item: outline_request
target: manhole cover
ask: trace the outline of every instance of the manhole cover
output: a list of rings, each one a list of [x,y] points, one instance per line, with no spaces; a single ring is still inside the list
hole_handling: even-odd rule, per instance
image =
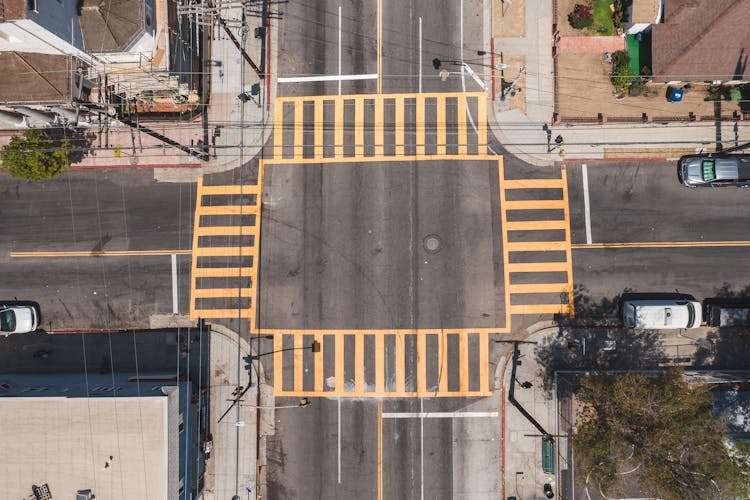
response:
[[[423,246],[426,252],[433,254],[439,252],[442,248],[442,241],[439,236],[434,234],[431,234],[426,236],[423,240]]]

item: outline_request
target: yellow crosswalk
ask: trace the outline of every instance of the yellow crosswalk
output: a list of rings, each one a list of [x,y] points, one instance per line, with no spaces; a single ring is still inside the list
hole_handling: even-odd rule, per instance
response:
[[[275,396],[372,397],[411,397],[486,396],[491,394],[488,358],[489,332],[422,330],[409,333],[391,333],[360,331],[327,333],[291,332],[273,336],[273,383]],[[317,353],[310,349],[313,339],[321,347]]]
[[[409,94],[391,94],[278,97],[274,109],[273,159],[266,159],[266,163],[301,163],[391,161],[425,159],[439,159],[487,155],[487,118],[485,93],[413,93]]]
[[[505,180],[502,161],[499,168],[504,264],[509,315],[574,314],[571,249],[566,171],[563,165],[560,178],[545,178]]]
[[[198,181],[194,228],[191,273],[190,319],[249,319],[252,326],[255,318],[258,258],[260,223],[260,197],[262,182],[261,168],[257,185],[205,185],[202,179]]]

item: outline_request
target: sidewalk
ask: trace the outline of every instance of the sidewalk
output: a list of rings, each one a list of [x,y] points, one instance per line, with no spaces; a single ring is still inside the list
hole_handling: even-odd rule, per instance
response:
[[[235,405],[222,421],[217,421],[232,404],[233,394],[237,387],[237,333],[220,325],[211,325],[211,377],[210,427],[213,443],[211,454],[206,463],[206,479],[203,497],[208,500],[219,499],[231,499],[236,493],[242,498],[261,498],[263,491],[257,492],[257,485],[263,486],[263,480],[256,477],[256,472],[265,461],[264,439],[260,440],[260,454],[256,455],[258,448],[257,430],[260,429],[261,436],[268,435],[273,423],[273,411],[260,412],[256,408],[258,382],[256,376],[250,389],[244,394],[241,405]],[[261,406],[273,406],[273,396],[269,386],[263,385],[265,390],[261,390]],[[240,386],[247,387],[248,376],[241,358],[240,373]],[[240,339],[240,358],[250,355],[249,346],[244,339]],[[258,412],[262,416],[260,427],[256,419]],[[261,378],[265,376],[261,366]]]
[[[571,339],[590,338],[584,347],[590,351],[588,356],[606,354],[617,355],[617,351],[601,352],[603,344],[591,341],[598,336],[591,335],[592,329],[565,329],[563,337],[559,337],[560,330],[555,322],[541,322],[528,328],[525,342],[536,342],[536,346],[528,343],[519,344],[519,363],[516,367],[515,399],[546,432],[554,436],[554,461],[552,473],[545,473],[543,469],[542,442],[541,433],[508,399],[512,381],[512,348],[501,363],[505,363],[502,379],[505,397],[503,421],[504,431],[504,486],[505,498],[515,496],[519,499],[544,498],[543,485],[551,484],[557,498],[570,496],[570,484],[574,468],[568,461],[570,455],[567,436],[573,423],[576,411],[574,402],[569,399],[559,400],[555,390],[559,378],[548,371],[546,381],[544,373],[547,368],[539,362],[536,352],[539,348],[560,349],[568,356],[572,356],[571,346],[565,347],[565,343]],[[711,344],[710,336],[711,328],[703,328],[687,334],[679,331],[665,331],[659,335],[660,346],[654,351],[669,359],[678,361],[691,359],[701,348]],[[621,349],[628,350],[627,341],[620,340]],[[580,353],[581,345],[575,345],[576,352]]]
[[[504,71],[504,80],[512,80],[517,74],[521,65],[526,64],[526,72],[519,83],[522,90],[514,99],[523,96],[525,108],[503,101],[498,93],[491,109],[495,116],[489,120],[494,133],[509,152],[532,164],[543,166],[557,161],[576,159],[675,159],[683,154],[704,150],[714,150],[719,132],[725,148],[734,145],[735,138],[741,142],[750,138],[750,122],[722,122],[718,130],[713,121],[655,123],[577,124],[553,124],[555,91],[554,80],[556,76],[552,54],[553,42],[553,0],[515,0],[511,3],[493,0],[493,35],[494,53],[503,55],[508,66]],[[562,137],[563,143],[558,147],[554,141],[558,135]],[[542,128],[546,123],[550,128],[550,137]],[[517,28],[522,17],[524,29]],[[508,22],[507,19],[518,19],[517,23]]]

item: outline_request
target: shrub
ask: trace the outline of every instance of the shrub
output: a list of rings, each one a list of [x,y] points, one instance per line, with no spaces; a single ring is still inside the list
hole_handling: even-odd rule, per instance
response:
[[[618,94],[627,91],[631,85],[637,78],[637,76],[628,65],[616,67],[611,76],[611,82]]]
[[[643,95],[646,91],[646,85],[641,79],[635,79],[630,85],[628,89],[628,94],[631,96],[638,96]]]
[[[70,166],[70,153],[72,149],[72,143],[68,137],[63,137],[58,140],[51,138],[47,132],[36,128],[31,128],[24,131],[23,136],[12,136],[9,144],[3,146],[0,156],[3,166],[9,169],[9,173],[13,176],[33,181],[51,178]]]
[[[594,20],[592,11],[589,6],[581,4],[575,4],[573,11],[568,16],[568,20],[571,26],[576,29],[581,29],[592,26]]]

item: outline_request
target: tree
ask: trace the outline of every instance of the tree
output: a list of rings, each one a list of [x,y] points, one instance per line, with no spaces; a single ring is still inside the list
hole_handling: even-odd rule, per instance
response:
[[[590,6],[582,4],[575,4],[574,9],[568,16],[568,20],[571,26],[576,29],[582,29],[591,26],[594,20]]]
[[[747,497],[748,493],[745,465],[748,461],[747,448],[735,446],[727,439],[724,422],[712,416],[712,398],[707,385],[691,385],[684,380],[679,370],[668,370],[655,375],[631,374],[612,376],[605,373],[589,376],[584,380],[578,397],[582,405],[578,415],[580,423],[573,438],[573,443],[578,467],[604,490],[614,486],[619,461],[632,455],[628,468],[637,468],[638,480],[650,495],[666,499]]]
[[[23,136],[12,136],[9,144],[5,145],[0,153],[0,158],[4,167],[8,168],[11,175],[19,178],[36,181],[53,177],[61,172],[70,165],[70,155],[72,148],[71,140],[65,136],[56,140],[43,131],[35,128],[30,128],[24,131]]]

